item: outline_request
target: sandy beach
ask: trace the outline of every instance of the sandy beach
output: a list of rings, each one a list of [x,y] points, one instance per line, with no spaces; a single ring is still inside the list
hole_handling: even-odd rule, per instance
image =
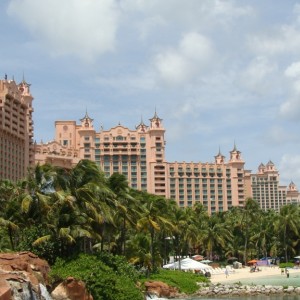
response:
[[[211,282],[215,284],[218,283],[228,284],[233,283],[240,282],[243,284],[251,284],[251,283],[255,284],[286,285],[294,285],[294,282],[296,282],[298,287],[300,284],[300,268],[296,269],[288,269],[289,273],[289,277],[286,276],[286,274],[281,275],[281,269],[278,267],[260,267],[261,271],[257,272],[250,272],[250,267],[245,267],[241,269],[233,269],[226,278],[225,272],[220,274],[213,274],[211,278]]]

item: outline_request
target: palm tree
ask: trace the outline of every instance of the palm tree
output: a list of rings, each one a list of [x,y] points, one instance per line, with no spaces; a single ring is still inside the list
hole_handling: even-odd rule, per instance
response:
[[[299,239],[299,207],[294,204],[287,204],[289,205],[282,206],[278,215],[275,221],[275,228],[281,238],[284,251],[285,261],[288,262],[288,247],[292,251],[294,251],[294,247]],[[294,240],[292,238],[294,234],[296,236]],[[294,241],[294,246],[293,244]]]
[[[142,268],[144,268],[149,271],[151,268],[152,259],[150,251],[150,236],[143,233],[138,233],[136,234],[132,234],[127,242],[128,254],[127,253],[128,261],[131,263]]]
[[[261,211],[261,210],[257,201],[251,198],[247,198],[244,207],[243,207],[240,221],[240,225],[242,230],[244,234],[244,262],[246,263],[248,259],[248,248],[251,235],[250,236],[252,224],[255,224],[257,218]]]
[[[103,172],[101,172],[97,165],[93,162],[89,160],[81,160],[70,172],[67,177],[66,184],[66,188],[68,192],[75,200],[77,208],[81,215],[81,217],[85,219],[85,224],[86,228],[90,228],[90,234],[97,240],[101,239],[102,244],[101,248],[103,248],[104,235],[105,231],[105,224],[113,222],[112,212],[115,207],[115,202],[113,198],[113,194],[108,185]],[[89,248],[91,251],[91,240],[86,236],[82,239],[84,244],[89,243]]]
[[[262,212],[260,213],[262,214],[258,214],[256,221],[253,225],[252,231],[256,232],[252,235],[251,239],[255,244],[258,250],[257,251],[257,256],[259,257],[261,252],[264,257],[270,256],[268,255],[271,251],[272,239],[274,235],[274,221],[276,216],[275,211],[268,210],[270,211]]]
[[[163,227],[168,226],[172,226],[171,222],[163,216],[163,212],[165,211],[167,206],[166,204],[166,200],[162,197],[146,194],[148,193],[142,192],[144,198],[142,206],[143,211],[140,218],[137,223],[137,229],[147,234],[148,232],[150,235],[150,244],[151,264],[153,271],[156,267],[155,254],[155,244],[156,232],[159,232]]]
[[[126,256],[126,237],[127,227],[135,226],[138,218],[140,214],[138,210],[138,206],[136,204],[136,200],[130,193],[130,189],[128,185],[128,181],[124,175],[118,173],[114,173],[108,180],[108,184],[110,188],[115,195],[116,201],[116,208],[114,216],[115,222],[117,227],[121,229],[120,237],[121,247],[121,254]]]
[[[174,207],[174,211],[172,213],[172,221],[173,227],[172,225],[173,236],[175,255],[175,259],[178,260],[179,264],[179,270],[181,267],[181,256],[182,254],[185,249],[186,253],[190,250],[185,248],[188,244],[188,238],[190,233],[188,230],[189,224],[189,220],[192,220],[192,210],[183,209],[178,207]]]
[[[209,218],[208,211],[207,213],[207,208],[201,203],[196,203],[193,208],[192,221],[192,226],[194,227],[193,232],[196,234],[190,239],[191,247],[192,248],[194,253],[200,254],[202,252],[203,248],[202,236],[202,232],[207,226]]]
[[[48,209],[43,215],[44,221],[47,221],[47,226],[51,229],[49,233],[38,238],[33,245],[38,245],[51,239],[58,237],[62,243],[61,244],[66,250],[67,255],[70,249],[69,245],[77,243],[83,251],[92,251],[92,241],[97,242],[103,239],[103,228],[105,222],[112,222],[111,206],[113,202],[112,197],[112,193],[107,186],[104,175],[100,171],[96,164],[87,160],[81,160],[74,168],[69,171],[58,170],[58,172],[51,172],[51,176],[46,177],[40,172],[40,168],[36,168],[39,172],[34,173],[39,175],[32,178],[39,178],[36,185],[34,185],[34,180],[31,181],[31,187],[37,187],[43,191],[47,195],[34,191],[33,196],[37,199],[47,199]],[[44,184],[40,185],[39,182],[47,182],[46,189]],[[26,202],[31,203],[33,199],[28,198]],[[44,177],[49,180],[39,180]],[[40,201],[37,203],[44,203]]]
[[[223,248],[224,249],[225,248],[227,243],[230,243],[233,237],[231,230],[227,225],[226,227],[227,224],[223,218],[223,213],[218,213],[220,214],[214,213],[216,214],[211,215],[207,223],[207,226],[202,229],[201,232],[202,237],[202,241],[207,252],[207,256],[211,259],[213,258],[213,254],[215,249],[219,247]]]

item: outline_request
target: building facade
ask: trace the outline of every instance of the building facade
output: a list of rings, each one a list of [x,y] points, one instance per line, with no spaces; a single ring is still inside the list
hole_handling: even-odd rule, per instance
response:
[[[258,172],[255,174],[251,174],[252,197],[259,202],[260,206],[263,210],[273,209],[277,211],[279,210],[281,206],[286,205],[292,203],[299,203],[300,201],[299,193],[297,189],[295,183],[291,182],[288,187],[280,185],[280,178],[279,173],[272,161],[269,161],[265,166],[262,162],[258,168]]]
[[[34,165],[34,163],[33,122],[32,117],[33,109],[32,104],[33,98],[30,92],[30,85],[23,79],[19,85],[13,80],[8,80],[6,75],[4,80],[0,80],[0,180],[7,179],[14,181],[22,179],[26,174],[28,167]]]
[[[106,131],[102,128],[98,131],[94,128],[93,119],[86,113],[78,125],[75,121],[55,121],[55,139],[49,143],[35,144],[35,156],[36,162],[41,164],[48,163],[66,168],[70,168],[76,165],[80,159],[89,159],[96,162],[108,178],[114,173],[120,173],[126,176],[132,188],[163,196],[169,199],[174,199],[180,207],[192,206],[197,203],[202,203],[210,213],[218,211],[225,211],[234,206],[242,207],[248,197],[252,197],[258,201],[263,209],[273,208],[277,209],[283,204],[293,200],[295,203],[299,194],[294,184],[289,187],[280,187],[278,172],[270,161],[265,168],[261,166],[257,174],[251,174],[250,170],[244,170],[245,162],[235,144],[226,162],[225,156],[219,151],[212,162],[167,162],[165,158],[165,131],[162,120],[155,111],[147,126],[142,120],[133,131],[120,124]],[[273,196],[276,191],[277,197]],[[266,186],[262,186],[262,181]]]

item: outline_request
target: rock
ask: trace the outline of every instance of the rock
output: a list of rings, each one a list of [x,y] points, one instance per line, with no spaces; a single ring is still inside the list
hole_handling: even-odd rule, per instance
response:
[[[54,300],[93,300],[93,298],[88,292],[84,283],[85,282],[83,282],[72,277],[70,277],[60,284],[52,291],[51,296]]]
[[[9,283],[5,280],[1,279],[3,280],[0,280],[0,299],[3,300],[10,300],[12,295],[11,287],[10,287]]]
[[[18,271],[27,272],[34,284],[37,285],[41,280],[43,284],[48,284],[48,273],[50,269],[48,263],[29,251],[14,253],[0,253],[0,270],[12,272],[13,271]]]
[[[300,287],[296,287],[290,286],[285,288],[281,286],[276,286],[266,285],[268,286],[259,285],[255,286],[234,284],[220,284],[216,285],[212,284],[207,288],[201,286],[196,295],[204,296],[205,295],[217,297],[220,296],[229,295],[234,297],[239,296],[246,296],[264,295],[266,296],[274,294],[275,295],[300,295]]]
[[[30,252],[21,252],[17,253],[0,253],[0,300],[13,299],[15,300],[20,299],[42,299],[40,288],[40,284],[47,285],[48,283],[48,273],[50,269],[48,263],[37,256]]]
[[[158,297],[174,298],[175,297],[178,295],[178,291],[176,288],[168,286],[167,284],[160,281],[147,281],[149,282],[145,282],[146,294],[155,295]]]

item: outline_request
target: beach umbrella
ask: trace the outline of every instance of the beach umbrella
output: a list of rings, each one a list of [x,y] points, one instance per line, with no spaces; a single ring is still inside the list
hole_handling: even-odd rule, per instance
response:
[[[210,263],[214,261],[209,260],[202,260],[201,263],[209,264]]]
[[[186,258],[181,260],[180,265],[181,270],[206,270],[212,273],[213,269],[212,267],[202,263],[189,258]],[[163,266],[164,269],[179,269],[179,263],[177,260],[176,262],[169,264]]]
[[[254,264],[258,261],[255,259],[248,261],[248,264]]]
[[[299,256],[293,257],[296,259],[300,259],[300,254]]]
[[[194,258],[192,259],[199,261],[201,261],[205,258],[201,255],[195,255],[191,257]]]

